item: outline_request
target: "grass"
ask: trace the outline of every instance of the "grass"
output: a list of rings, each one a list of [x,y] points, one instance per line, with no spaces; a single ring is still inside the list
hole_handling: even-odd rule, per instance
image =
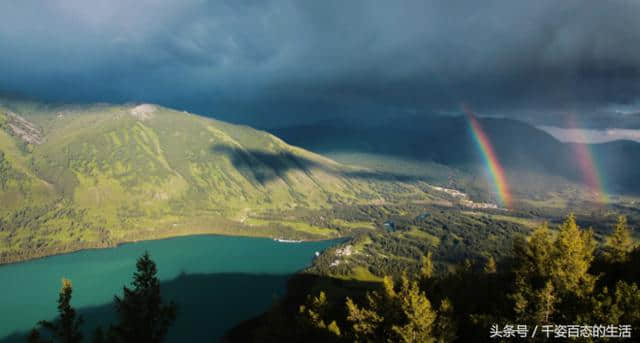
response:
[[[343,276],[344,279],[352,279],[360,281],[365,281],[378,282],[382,281],[382,278],[371,273],[366,267],[362,266],[357,266],[352,269],[352,273],[349,275],[345,277]]]
[[[438,247],[440,243],[440,238],[427,232],[421,230],[413,226],[410,230],[405,233],[405,234],[421,240],[427,242],[434,247]]]
[[[543,200],[539,200],[525,199],[520,201],[530,206],[538,208],[542,208],[547,207],[557,209],[566,209],[568,204],[566,200],[556,196],[551,196],[551,198]]]
[[[431,190],[425,181],[445,181],[452,171],[449,167],[427,163],[405,165],[402,159],[382,158],[376,155],[333,156],[385,172],[409,176],[410,181],[401,181],[372,170],[354,166],[346,166],[319,155],[287,144],[273,135],[250,128],[159,107],[145,119],[133,117],[131,106],[96,105],[48,105],[31,102],[4,102],[0,115],[0,263],[20,260],[79,249],[112,246],[121,242],[194,234],[216,234],[307,239],[329,238],[363,231],[377,234],[379,224],[391,217],[404,221],[403,226],[411,229],[391,237],[392,241],[364,239],[355,243],[355,252],[374,247],[382,255],[395,255],[384,251],[402,244],[392,240],[400,236],[413,246],[392,263],[405,263],[415,251],[429,247],[461,254],[462,247],[470,249],[479,245],[494,249],[508,239],[498,231],[490,233],[494,240],[486,240],[478,229],[500,225],[514,232],[513,225],[531,227],[536,221],[503,214],[485,213],[488,221],[473,215],[440,213],[445,206],[450,213],[457,211],[445,196]],[[6,126],[9,111],[16,113],[40,128],[44,139],[41,145],[26,144]],[[582,193],[568,188],[551,194],[548,200],[529,200],[535,207],[558,209],[567,207],[566,197],[581,199]],[[284,215],[297,210],[322,213],[322,219]],[[422,223],[411,222],[426,208],[435,215]],[[360,269],[354,269],[365,278],[370,276]]]
[[[109,246],[128,240],[160,238],[175,235],[204,233],[315,238],[336,237],[337,231],[326,226],[311,225],[302,219],[259,221],[261,214],[274,214],[298,208],[324,210],[343,204],[401,201],[426,195],[419,187],[402,182],[371,179],[349,175],[359,168],[343,166],[319,155],[289,145],[269,133],[159,107],[146,120],[134,117],[130,106],[97,105],[49,106],[31,102],[14,102],[0,109],[0,114],[11,110],[41,129],[45,142],[21,150],[22,140],[10,134],[5,124],[0,127],[0,150],[3,154],[5,186],[0,189],[0,220],[11,224],[0,234],[0,262],[28,259],[47,252],[68,251],[78,248]],[[347,229],[374,228],[373,222],[340,220],[329,224]],[[44,221],[41,211],[59,217]],[[249,212],[254,217],[242,223]],[[68,209],[76,211],[75,215],[67,214]]]
[[[537,219],[532,219],[506,215],[489,213],[468,211],[463,211],[460,213],[467,215],[471,219],[482,217],[490,218],[497,221],[503,221],[518,224],[525,227],[532,229],[537,227],[542,224],[543,220]]]
[[[517,217],[508,216],[502,215],[491,215],[492,218],[496,220],[512,222],[532,229],[538,227],[541,223],[542,225],[542,221]]]
[[[319,227],[315,226],[302,222],[289,221],[281,220],[267,220],[252,218],[247,218],[246,223],[250,226],[267,227],[277,225],[288,227],[294,230],[308,233],[325,237],[335,237],[336,231],[332,229]]]
[[[375,223],[374,223],[370,221],[349,221],[341,219],[333,219],[332,222],[336,225],[347,228],[357,229],[359,228],[374,229],[376,228]]]

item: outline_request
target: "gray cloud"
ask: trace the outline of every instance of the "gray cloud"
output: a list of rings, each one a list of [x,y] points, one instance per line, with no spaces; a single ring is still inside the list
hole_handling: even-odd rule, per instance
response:
[[[461,102],[468,103],[482,113],[520,117],[547,123],[567,111],[579,112],[590,122],[599,123],[618,118],[612,106],[620,108],[636,104],[640,83],[640,26],[640,2],[633,0],[592,1],[580,0],[551,1],[463,0],[437,1],[211,1],[197,0],[165,1],[9,0],[0,3],[0,89],[20,92],[50,100],[73,101],[149,101],[214,115],[225,119],[267,125],[274,121],[308,120],[338,116],[390,115],[396,113],[429,113],[456,110]]]
[[[618,140],[628,140],[640,142],[640,130],[634,129],[610,129],[602,130],[578,128],[563,128],[551,126],[539,126],[539,128],[545,131],[553,136],[557,139],[563,142],[586,143],[601,143],[610,142]]]

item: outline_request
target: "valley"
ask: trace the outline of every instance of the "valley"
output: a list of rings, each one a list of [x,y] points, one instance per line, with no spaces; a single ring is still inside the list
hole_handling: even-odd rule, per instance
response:
[[[278,303],[247,306],[247,311],[215,332],[220,336],[234,325],[241,325],[228,332],[233,338],[239,328],[249,325],[248,334],[272,324],[267,316],[239,323],[264,311],[278,314],[280,304],[300,305],[300,296],[326,290],[340,297],[350,293],[361,296],[365,291],[375,289],[385,277],[422,274],[425,255],[432,259],[434,274],[445,278],[457,275],[461,269],[511,259],[514,245],[546,222],[556,227],[572,212],[580,226],[592,229],[594,242],[604,247],[620,215],[625,215],[631,228],[640,224],[639,199],[633,190],[606,198],[555,162],[527,162],[538,167],[524,168],[522,158],[534,159],[547,155],[541,152],[523,158],[523,147],[503,143],[514,150],[500,153],[513,158],[505,160],[505,177],[511,185],[510,204],[501,203],[505,197],[488,182],[487,172],[461,133],[445,133],[451,142],[419,143],[414,131],[394,134],[402,139],[381,144],[372,132],[350,135],[340,131],[317,135],[318,128],[300,128],[280,132],[284,140],[267,132],[149,104],[48,105],[36,102],[3,100],[0,106],[0,263],[6,264],[59,254],[61,259],[72,258],[76,250],[112,248],[125,243],[185,236],[210,235],[261,237],[274,244],[289,247],[318,246],[310,265],[287,282],[287,277],[275,277],[282,290],[288,284]],[[460,124],[459,117],[435,121],[440,130]],[[183,237],[194,245],[221,236]],[[168,338],[200,333],[182,328]],[[99,318],[107,312],[87,309],[89,318]],[[183,275],[167,282],[168,289],[181,282]],[[554,149],[565,149],[551,141],[544,143]],[[427,147],[425,156],[418,154],[420,144]],[[177,267],[190,270],[192,262]],[[192,308],[188,316],[203,309]],[[129,249],[129,244],[115,249]],[[237,282],[250,280],[241,276]],[[46,258],[36,262],[55,261]]]
[[[293,146],[268,133],[150,104],[134,105],[49,105],[36,102],[5,99],[0,102],[0,182],[0,262],[7,263],[84,249],[110,247],[126,242],[198,234],[216,234],[306,240],[352,237],[356,242],[402,237],[401,245],[414,246],[415,252],[404,251],[396,260],[405,266],[420,252],[439,247],[428,242],[445,242],[439,260],[450,262],[492,251],[498,253],[514,233],[525,233],[531,226],[526,224],[557,220],[571,210],[586,221],[606,226],[619,213],[627,214],[631,223],[636,223],[638,213],[634,209],[635,196],[627,195],[610,204],[600,205],[586,187],[569,179],[538,170],[521,172],[516,164],[508,168],[507,174],[514,187],[515,203],[507,210],[497,205],[494,194],[472,157],[433,158],[439,151],[426,149],[427,157],[418,158],[416,149],[409,155],[397,153],[400,148],[412,146],[413,134],[393,135],[402,139],[378,146],[375,130],[349,134],[327,127],[309,127],[279,132],[288,140],[327,155],[333,159]],[[442,118],[432,130],[450,129],[460,124],[459,120]],[[466,141],[452,135],[451,154],[470,149],[455,147]],[[341,271],[371,267],[370,258]],[[498,240],[482,231],[500,225]],[[423,213],[434,214],[428,221],[416,220]],[[387,232],[385,222],[394,222],[394,232]],[[377,251],[385,247],[373,244]],[[452,247],[466,253],[456,253]]]
[[[640,1],[277,1],[53,1],[0,1],[0,199],[0,343],[125,343],[204,342],[241,343],[419,343],[560,341],[593,342],[640,341],[640,30]]]

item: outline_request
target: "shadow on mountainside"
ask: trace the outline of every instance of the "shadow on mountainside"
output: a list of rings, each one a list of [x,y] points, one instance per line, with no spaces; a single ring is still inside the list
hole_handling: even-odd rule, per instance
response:
[[[273,153],[265,151],[236,149],[227,145],[214,145],[209,148],[212,153],[226,155],[237,169],[248,179],[257,181],[261,185],[278,178],[286,180],[286,173],[291,170],[298,170],[308,174],[314,170],[320,170],[325,173],[341,177],[350,178],[356,178],[392,182],[409,182],[421,180],[419,177],[390,173],[386,173],[369,170],[361,168],[352,168],[345,166],[334,165],[329,161],[325,164],[288,152]]]

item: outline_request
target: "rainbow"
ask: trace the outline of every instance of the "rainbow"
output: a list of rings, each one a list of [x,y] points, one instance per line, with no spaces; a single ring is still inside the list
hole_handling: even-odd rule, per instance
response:
[[[571,144],[573,148],[577,162],[583,177],[584,181],[593,193],[594,192],[599,201],[604,204],[608,203],[609,199],[604,187],[605,182],[598,170],[595,157],[587,142],[589,141],[584,132],[578,125],[574,115],[568,114],[567,119],[568,128],[572,129],[573,135]]]
[[[500,203],[503,207],[510,207],[511,203],[511,195],[505,174],[503,169],[499,162],[491,143],[472,111],[465,106],[463,106],[464,111],[466,112],[469,123],[470,132],[477,146],[483,157],[487,169],[492,179],[492,181]]]

